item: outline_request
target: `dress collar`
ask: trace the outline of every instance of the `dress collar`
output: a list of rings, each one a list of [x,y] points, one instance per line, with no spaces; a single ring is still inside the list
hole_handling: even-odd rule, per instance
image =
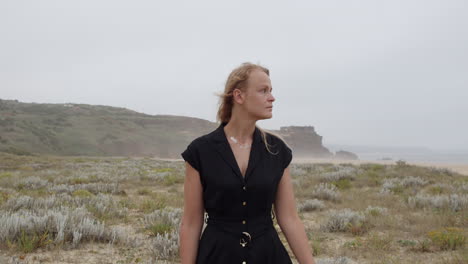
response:
[[[262,161],[264,151],[263,142],[259,128],[255,126],[252,145],[250,151],[249,159],[245,175],[245,177],[242,176],[241,172],[233,152],[228,141],[223,128],[227,123],[222,122],[218,127],[212,134],[213,143],[216,150],[224,160],[231,168],[241,182],[242,182],[244,185],[254,170],[254,168]]]
[[[227,138],[223,128],[228,124],[226,122],[222,122],[216,129],[214,132],[214,138],[216,142],[223,142],[223,141],[228,144]],[[260,130],[256,125],[255,128],[253,136],[253,140],[252,145],[263,141]]]

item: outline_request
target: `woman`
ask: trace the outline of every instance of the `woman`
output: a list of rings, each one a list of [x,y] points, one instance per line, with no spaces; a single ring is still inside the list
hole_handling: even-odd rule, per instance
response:
[[[283,264],[292,263],[290,256],[283,245],[273,224],[271,212],[273,202],[278,223],[299,263],[304,264],[314,264],[304,227],[297,213],[291,181],[289,166],[292,156],[291,150],[278,135],[267,133],[256,126],[256,120],[272,118],[272,104],[275,100],[272,94],[271,82],[269,76],[269,70],[256,64],[245,63],[232,71],[227,80],[224,93],[220,97],[220,104],[216,119],[221,123],[217,129],[192,141],[181,155],[186,162],[186,171],[184,187],[184,209],[180,229],[180,252],[182,264],[216,264],[220,263],[253,264]],[[204,220],[207,224],[201,236]],[[204,211],[208,213],[204,219]]]

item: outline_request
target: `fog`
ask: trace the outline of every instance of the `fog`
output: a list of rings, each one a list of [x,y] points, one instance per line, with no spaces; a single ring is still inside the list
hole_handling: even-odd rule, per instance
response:
[[[1,1],[0,9],[0,98],[42,103],[80,103],[118,106],[149,114],[183,115],[215,121],[217,99],[214,93],[222,91],[225,80],[232,69],[246,61],[258,63],[270,69],[275,100],[272,119],[259,121],[261,128],[272,129],[292,125],[302,126],[313,125],[326,144],[334,144],[468,150],[468,12],[466,1],[288,1],[237,1],[233,2],[209,1],[110,1]]]

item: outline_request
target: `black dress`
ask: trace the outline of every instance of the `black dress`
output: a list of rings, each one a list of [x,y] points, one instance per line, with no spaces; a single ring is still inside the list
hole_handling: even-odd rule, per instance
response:
[[[205,220],[207,224],[200,239],[196,263],[201,264],[287,264],[292,262],[290,257],[279,237],[272,220],[272,205],[275,200],[278,185],[284,170],[292,160],[292,151],[285,143],[275,136],[267,134],[267,141],[271,146],[269,150],[275,154],[268,153],[259,129],[255,127],[247,170],[244,179],[222,128],[227,124],[222,122],[216,130],[195,139],[190,143],[185,151],[181,153],[183,159],[199,172],[203,189],[203,203],[208,216]]]

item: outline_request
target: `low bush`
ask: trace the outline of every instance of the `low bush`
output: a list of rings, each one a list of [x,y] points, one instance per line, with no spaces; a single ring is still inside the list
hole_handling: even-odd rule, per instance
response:
[[[179,255],[179,230],[182,212],[180,208],[168,208],[161,210],[157,210],[150,214],[144,217],[144,227],[151,232],[154,237],[151,248],[153,254],[153,258],[157,260],[174,260]]]
[[[325,224],[321,225],[321,229],[330,232],[349,232],[356,235],[365,233],[369,229],[370,225],[365,216],[365,215],[359,212],[356,212],[350,209],[346,208],[341,210],[334,210],[331,212],[329,217]]]
[[[408,198],[408,206],[411,208],[429,209],[446,210],[450,210],[455,212],[464,210],[468,209],[468,195],[460,195],[456,194],[446,195],[438,195],[434,196],[422,194],[417,194],[416,196]]]
[[[317,258],[316,260],[316,264],[354,264],[357,262],[355,262],[351,259],[347,257],[337,257],[335,258]]]
[[[445,228],[428,232],[428,236],[431,241],[442,250],[455,250],[464,246],[466,242],[466,238],[464,234],[462,229],[458,228],[450,227]]]
[[[66,207],[62,207],[51,210],[39,210],[36,212],[22,210],[8,214],[4,212],[0,212],[0,243],[11,245],[15,245],[26,251],[33,250],[45,244],[49,244],[50,240],[57,244],[67,243],[76,246],[81,242],[88,241],[97,241],[113,243],[126,243],[128,237],[126,233],[119,229],[106,227],[103,223],[93,218],[89,212],[83,207],[74,209]]]
[[[313,189],[309,196],[312,198],[315,198],[323,200],[338,201],[340,200],[340,195],[337,189],[337,187],[331,184],[327,183],[321,183],[316,186]]]
[[[317,210],[321,210],[325,208],[324,202],[317,199],[312,199],[310,200],[306,200],[303,202],[299,204],[298,209],[301,212],[308,212]]]
[[[334,169],[336,169],[336,171],[325,172],[321,174],[319,178],[323,181],[329,182],[342,180],[346,179],[350,180],[354,180],[359,170],[353,167],[347,166],[338,166]]]
[[[387,194],[391,193],[395,194],[399,194],[404,192],[405,188],[410,187],[412,187],[414,191],[415,190],[421,186],[428,184],[428,182],[422,178],[418,177],[408,176],[410,177],[398,178],[393,178],[385,179],[380,190],[381,195],[382,194]]]
[[[368,206],[365,211],[366,216],[367,215],[374,216],[379,216],[387,214],[387,208],[384,208],[376,206]]]

